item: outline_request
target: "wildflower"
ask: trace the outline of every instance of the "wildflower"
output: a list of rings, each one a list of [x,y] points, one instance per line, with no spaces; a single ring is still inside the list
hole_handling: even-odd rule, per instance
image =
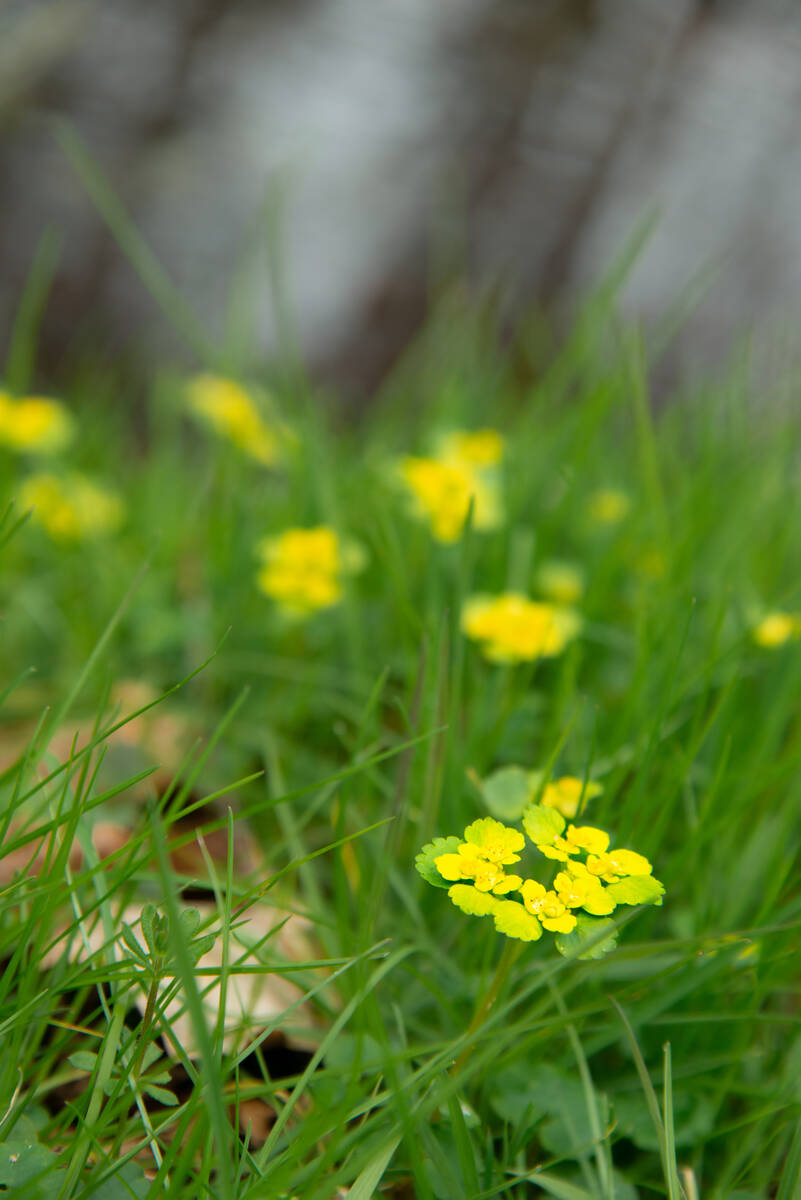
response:
[[[571,605],[581,598],[584,586],[583,574],[578,567],[570,563],[558,560],[548,560],[541,565],[536,575],[536,582],[539,589],[548,599],[558,604]]]
[[[576,636],[580,628],[580,618],[573,610],[530,600],[520,593],[505,593],[498,596],[477,595],[467,600],[462,612],[461,627],[466,636],[480,643],[485,656],[492,661],[510,663],[533,660],[561,653],[569,641]]]
[[[584,852],[590,852],[598,855],[605,852],[609,844],[609,835],[604,831],[591,826],[579,826],[569,825],[564,836],[566,820],[557,809],[537,805],[533,805],[523,814],[523,823],[528,835],[543,855],[550,858],[565,862],[571,857]]]
[[[775,648],[801,636],[801,614],[778,611],[773,611],[764,615],[752,631],[753,638],[757,645],[764,648]]]
[[[665,887],[653,877],[649,860],[633,851],[610,849],[609,834],[594,827],[568,825],[558,811],[534,804],[525,812],[523,823],[530,838],[546,857],[562,859],[564,863],[550,888],[539,880],[506,874],[503,868],[519,860],[525,841],[521,833],[491,818],[482,818],[466,828],[463,837],[438,838],[422,848],[414,863],[419,873],[432,885],[446,888],[453,905],[469,915],[491,916],[498,932],[523,941],[539,940],[544,930],[557,935],[556,947],[562,954],[577,953],[579,957],[597,957],[615,948],[615,926],[606,919],[620,905],[661,904]]]
[[[652,865],[644,856],[629,850],[622,849],[613,851],[607,853],[603,850],[590,853],[587,858],[586,867],[590,874],[601,877],[607,882],[617,882],[619,878],[626,876],[641,875],[648,875],[652,873]]]
[[[505,442],[501,434],[491,428],[484,428],[479,430],[469,431],[451,431],[441,436],[437,443],[437,457],[446,461],[453,461],[479,468],[497,466],[503,458]]]
[[[343,576],[361,570],[365,558],[357,543],[344,540],[330,527],[319,526],[311,528],[291,528],[276,536],[263,539],[257,547],[257,552],[264,562],[256,578],[260,590],[277,602],[289,616],[302,617],[336,604],[341,600],[343,592]]]
[[[74,429],[73,419],[66,408],[56,400],[35,396],[14,400],[6,392],[0,392],[0,443],[17,452],[41,454],[53,454],[63,449],[73,437]]]
[[[525,838],[520,831],[509,828],[493,818],[480,818],[465,829],[465,841],[475,848],[475,852],[489,861],[505,865],[519,861],[520,855],[516,852],[524,848]]]
[[[492,911],[496,930],[510,937],[525,941],[536,941],[542,936],[542,927],[549,928],[549,925],[539,919],[522,905],[513,901],[497,901]]]
[[[492,818],[484,818],[474,822],[465,830],[464,841],[458,844],[455,852],[442,854],[434,859],[435,866],[444,879],[451,881],[470,879],[478,890],[483,892],[490,891],[497,895],[519,889],[522,879],[515,875],[506,875],[502,868],[520,860],[520,855],[516,851],[524,847],[525,839],[519,831],[508,828]]]
[[[286,432],[277,426],[272,427],[265,422],[250,392],[234,380],[209,374],[200,374],[191,379],[187,386],[187,400],[192,411],[218,435],[227,439],[239,449],[265,466],[273,466],[281,459]]]
[[[467,461],[407,456],[399,464],[400,476],[411,496],[416,512],[429,522],[434,539],[444,543],[454,543],[461,535],[472,503],[472,524],[475,529],[484,531],[496,528],[502,520],[502,511],[496,481],[489,473],[480,470]]]
[[[448,894],[454,904],[467,914],[480,916],[491,915],[495,910],[498,903],[493,897],[484,892],[478,891],[475,887],[463,884],[454,884],[449,890]]]
[[[613,912],[616,905],[598,878],[587,871],[583,864],[576,862],[566,864],[567,869],[557,874],[554,881],[554,888],[561,902],[569,909],[580,908],[591,915],[600,916],[608,915]]]
[[[566,776],[554,781],[549,782],[544,789],[540,802],[544,807],[554,808],[566,818],[572,818],[576,816],[582,797],[585,803],[601,794],[603,790],[602,785],[595,781],[589,780],[585,781],[575,777]]]
[[[626,516],[630,507],[630,499],[626,493],[618,489],[600,489],[590,494],[588,508],[590,518],[598,524],[607,525],[617,524]]]
[[[537,917],[545,929],[551,932],[570,933],[576,925],[576,917],[568,911],[568,907],[561,897],[553,890],[548,890],[539,882],[527,878],[520,889],[524,905],[527,911]]]
[[[78,473],[72,473],[63,477],[52,474],[40,473],[29,476],[20,488],[19,501],[24,508],[31,508],[33,519],[41,525],[55,541],[72,541],[104,535],[117,529],[124,519],[124,506],[120,497]]]

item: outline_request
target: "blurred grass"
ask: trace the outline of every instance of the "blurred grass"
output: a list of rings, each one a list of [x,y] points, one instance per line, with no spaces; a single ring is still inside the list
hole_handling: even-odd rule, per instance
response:
[[[356,426],[347,426],[294,370],[264,381],[297,438],[280,469],[269,471],[187,421],[181,378],[158,371],[135,438],[113,374],[82,372],[66,395],[80,434],[61,460],[118,488],[128,511],[121,530],[99,539],[56,544],[30,519],[4,543],[0,595],[5,640],[0,931],[0,1185],[42,1196],[365,1196],[623,1198],[660,1196],[742,1200],[799,1194],[799,804],[801,641],[766,651],[753,643],[752,626],[762,608],[800,608],[799,411],[764,411],[744,371],[651,410],[647,350],[638,331],[619,326],[609,294],[594,297],[543,370],[512,370],[535,355],[524,329],[502,345],[489,314],[450,307],[429,328]],[[589,817],[648,855],[668,889],[665,904],[624,921],[617,953],[595,963],[561,960],[544,942],[524,948],[477,1032],[469,1024],[504,950],[496,934],[424,887],[411,862],[428,835],[458,832],[485,809],[466,771],[482,776],[508,762],[602,781]],[[396,455],[423,452],[437,430],[491,424],[505,433],[503,528],[439,546],[402,501],[387,466]],[[474,591],[533,590],[537,568],[550,558],[576,562],[585,574],[584,633],[560,658],[514,667],[486,663],[458,631],[461,602]],[[290,526],[329,523],[367,549],[367,569],[348,581],[343,603],[303,623],[288,623],[255,585],[257,541]],[[222,995],[249,971],[298,981],[300,1001],[249,1032],[203,1016],[203,991],[218,983]],[[123,908],[153,901],[169,921],[162,982],[190,1023],[189,1046],[163,993],[147,1028],[141,966],[122,937]],[[35,330],[52,258],[48,242],[37,260],[12,344],[7,382],[23,390],[35,379]],[[247,960],[237,923],[262,907],[307,920],[315,952],[288,957],[271,932]],[[219,966],[197,969],[179,911],[203,894],[203,926],[224,949]],[[282,1029],[309,1048],[304,1066],[274,1078],[265,1035]],[[596,489],[620,488],[632,502],[623,520],[603,529],[587,516]],[[177,1103],[155,1103],[137,1069],[147,1043],[155,1048]],[[237,1123],[237,1109],[257,1098],[270,1108],[272,1125],[256,1145]],[[33,460],[1,453],[0,503],[12,503]],[[126,825],[125,841],[104,859],[93,849],[98,823],[112,818]],[[249,830],[259,854],[257,871],[234,870],[234,833]],[[179,747],[152,742],[167,717],[180,727]],[[175,856],[201,838],[203,853],[192,868]],[[207,851],[215,830],[228,831],[223,859]],[[90,1073],[69,1061],[86,1050],[100,1055]],[[133,703],[130,680],[150,687],[146,701]],[[24,848],[45,857],[14,869]]]

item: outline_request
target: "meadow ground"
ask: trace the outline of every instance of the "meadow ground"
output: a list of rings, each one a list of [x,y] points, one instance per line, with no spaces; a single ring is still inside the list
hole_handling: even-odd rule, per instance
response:
[[[601,297],[589,303],[565,345],[544,356],[535,326],[500,346],[488,319],[452,311],[434,323],[357,422],[344,423],[291,365],[268,383],[240,377],[232,352],[215,373],[185,378],[154,372],[146,410],[130,420],[119,374],[86,365],[55,406],[31,402],[36,279],[12,343],[0,405],[3,676],[0,803],[0,1191],[35,1197],[410,1198],[769,1200],[801,1196],[798,846],[801,767],[801,415],[797,398],[754,396],[746,364],[651,411],[648,354]]]

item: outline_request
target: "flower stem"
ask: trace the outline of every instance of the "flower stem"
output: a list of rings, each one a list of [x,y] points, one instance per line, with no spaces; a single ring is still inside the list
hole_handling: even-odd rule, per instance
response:
[[[473,1017],[466,1033],[467,1043],[450,1070],[451,1078],[457,1075],[472,1051],[478,1032],[496,1001],[513,965],[522,949],[522,943],[512,939],[506,939],[506,943],[487,991],[477,1005]]]

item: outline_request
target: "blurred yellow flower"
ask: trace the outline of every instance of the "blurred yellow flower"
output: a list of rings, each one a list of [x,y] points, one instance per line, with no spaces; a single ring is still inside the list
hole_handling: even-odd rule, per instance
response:
[[[440,542],[453,543],[460,538],[472,502],[472,524],[475,529],[484,531],[495,528],[502,522],[502,509],[496,481],[492,476],[466,461],[409,456],[401,460],[399,466],[401,477],[413,500],[416,512],[429,522],[433,536]]]
[[[260,590],[276,601],[287,614],[296,617],[303,617],[338,603],[343,595],[342,577],[361,569],[364,564],[364,552],[354,541],[342,540],[331,527],[320,526],[309,528],[291,528],[276,536],[263,539],[257,546],[257,553],[263,562],[256,579]]]
[[[590,495],[588,503],[588,511],[591,519],[600,524],[616,524],[624,518],[630,509],[630,499],[626,493],[618,489],[600,489]]]
[[[19,495],[19,504],[24,509],[32,508],[32,519],[41,525],[54,540],[67,542],[96,537],[113,532],[121,525],[125,515],[124,504],[119,495],[99,486],[82,474],[72,473],[63,477],[52,474],[40,473],[29,476],[22,484]]]
[[[461,629],[466,636],[480,643],[485,656],[492,661],[511,663],[534,660],[541,657],[558,655],[580,630],[581,622],[577,613],[570,609],[533,601],[518,593],[505,593],[497,596],[477,595],[468,599],[462,610]]]
[[[560,604],[573,604],[581,598],[584,587],[583,573],[580,568],[570,563],[558,560],[548,560],[542,564],[536,574],[536,582],[539,589],[548,599]]]
[[[286,436],[285,432],[277,426],[268,425],[263,418],[251,394],[235,380],[209,374],[199,374],[187,383],[187,399],[190,409],[218,435],[227,439],[239,449],[265,466],[274,466],[282,458],[282,444]]]
[[[775,611],[765,614],[753,629],[752,634],[754,641],[763,648],[775,648],[801,636],[801,614]]]
[[[451,431],[441,435],[436,444],[437,458],[457,462],[480,468],[495,466],[501,462],[504,453],[505,441],[501,434],[490,427],[473,431]]]
[[[555,809],[565,817],[571,819],[576,816],[581,798],[583,793],[585,803],[601,794],[603,789],[600,784],[589,779],[585,785],[582,779],[575,777],[564,777],[548,783],[539,802],[543,806]]]
[[[5,392],[0,392],[0,443],[18,452],[44,454],[57,453],[67,445],[73,437],[74,429],[73,419],[67,409],[58,401],[43,397],[33,396],[15,400]]]

